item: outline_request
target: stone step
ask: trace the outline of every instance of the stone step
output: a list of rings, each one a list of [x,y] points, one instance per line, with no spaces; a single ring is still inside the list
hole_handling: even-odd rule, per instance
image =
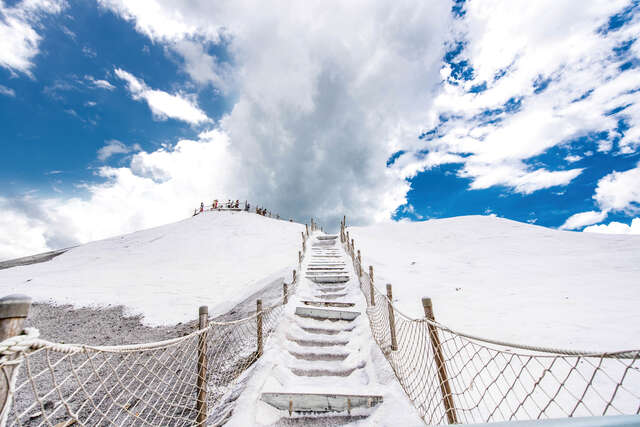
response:
[[[320,292],[327,293],[338,293],[345,290],[347,288],[344,286],[340,287],[322,287],[318,289]]]
[[[350,413],[353,408],[373,408],[383,402],[383,397],[378,395],[357,395],[335,394],[311,393],[262,393],[261,398],[262,401],[280,410],[288,411],[291,416],[293,412],[300,413],[344,412]]]
[[[333,310],[317,308],[303,307],[296,307],[295,314],[302,317],[307,317],[319,319],[353,321],[355,318],[361,314],[358,312],[342,310]]]
[[[307,276],[306,278],[311,280],[315,283],[323,284],[324,283],[336,283],[340,284],[349,282],[349,277],[344,276],[340,277],[333,276]]]
[[[323,353],[307,352],[303,352],[289,351],[290,354],[297,359],[301,360],[314,361],[341,361],[345,360],[349,355],[345,353]]]
[[[333,240],[337,239],[338,236],[336,235],[326,235],[322,236],[317,236],[317,239],[320,240]]]
[[[306,305],[322,307],[352,307],[356,304],[354,303],[343,302],[325,301],[315,301],[303,300],[302,303]]]
[[[295,343],[300,346],[305,347],[335,347],[344,346],[348,344],[349,340],[339,340],[331,341],[333,340],[310,339],[295,338],[288,335],[287,339],[290,341]]]
[[[343,332],[349,332],[353,329],[337,329],[325,328],[307,327],[299,326],[302,330],[311,334],[322,335],[336,335]]]
[[[348,294],[345,293],[328,293],[324,295],[318,295],[314,296],[317,298],[324,299],[332,299],[344,297]]]
[[[311,377],[347,377],[351,375],[356,369],[360,369],[364,366],[356,366],[348,368],[326,369],[318,369],[320,368],[307,369],[292,367],[290,367],[290,371],[294,374],[298,376]]]

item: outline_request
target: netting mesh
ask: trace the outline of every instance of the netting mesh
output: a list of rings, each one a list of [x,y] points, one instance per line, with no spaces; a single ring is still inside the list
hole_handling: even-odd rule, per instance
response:
[[[427,424],[468,423],[600,415],[640,414],[640,354],[638,350],[613,353],[579,352],[523,346],[475,337],[455,331],[427,318],[412,319],[399,312],[385,295],[372,286],[370,277],[363,268],[359,284],[367,302],[367,312],[373,336],[386,357],[405,392]],[[346,250],[352,257],[356,270],[360,267],[355,251],[343,236]],[[397,349],[393,349],[393,342],[389,313],[393,314]]]
[[[209,322],[207,327],[182,337],[156,343],[124,346],[98,347],[52,343],[34,337],[18,340],[14,346],[2,342],[0,365],[5,383],[13,375],[13,402],[9,411],[5,411],[7,425],[44,426],[60,426],[75,423],[94,426],[111,425],[170,425],[174,426],[222,424],[230,416],[234,402],[242,389],[247,370],[259,357],[258,329],[261,325],[263,344],[276,327],[283,309],[282,298],[274,305],[245,319],[229,322]],[[294,293],[297,283],[295,279],[287,288],[288,295]]]

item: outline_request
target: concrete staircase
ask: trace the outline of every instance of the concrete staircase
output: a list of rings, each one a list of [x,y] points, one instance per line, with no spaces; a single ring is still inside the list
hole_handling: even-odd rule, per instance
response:
[[[352,267],[346,254],[342,248],[338,236],[320,235],[313,238],[302,265],[304,276],[299,285],[296,296],[289,304],[297,304],[287,326],[286,343],[287,360],[285,390],[269,390],[268,385],[261,393],[260,400],[282,412],[283,417],[278,425],[294,425],[296,420],[308,425],[311,418],[314,425],[339,425],[366,418],[384,400],[381,395],[361,394],[369,380],[366,372],[367,354],[359,346],[363,329],[369,327],[358,319],[366,308]]]

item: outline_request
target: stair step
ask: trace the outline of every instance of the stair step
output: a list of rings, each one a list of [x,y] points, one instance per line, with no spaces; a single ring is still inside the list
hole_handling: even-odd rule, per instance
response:
[[[295,412],[349,412],[354,408],[371,408],[380,404],[383,402],[383,397],[378,395],[355,395],[333,394],[311,393],[262,393],[261,400],[280,410]]]
[[[320,319],[353,321],[360,314],[359,312],[340,310],[334,310],[324,309],[305,307],[296,307],[295,314],[302,317],[308,317]]]
[[[340,277],[334,277],[330,276],[320,277],[307,276],[307,278],[312,280],[313,282],[318,283],[345,283],[349,281],[349,277],[344,276]]]
[[[311,361],[341,361],[345,360],[348,356],[348,354],[342,353],[306,353],[291,351],[288,352],[297,359]]]
[[[345,329],[347,330],[339,329],[318,328],[308,327],[301,327],[302,330],[309,333],[323,335],[336,335],[342,332],[349,332],[353,329]]]
[[[337,239],[338,236],[336,235],[325,235],[323,236],[317,236],[317,240],[333,240]]]
[[[361,366],[351,367],[352,368],[329,370],[331,369],[306,369],[290,367],[290,371],[297,376],[312,377],[347,377],[351,375],[355,370],[361,368]]]
[[[298,338],[287,337],[289,341],[291,341],[301,346],[306,347],[330,347],[343,346],[348,344],[348,341],[340,340],[342,341],[319,340],[297,339]]]
[[[344,293],[328,293],[324,295],[318,295],[314,296],[317,298],[324,299],[331,299],[344,297],[348,294]]]
[[[306,305],[325,307],[352,307],[356,304],[354,303],[340,302],[326,301],[313,301],[303,300],[302,303]]]

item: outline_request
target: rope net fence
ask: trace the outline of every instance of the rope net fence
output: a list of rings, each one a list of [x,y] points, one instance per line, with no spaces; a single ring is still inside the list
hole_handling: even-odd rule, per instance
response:
[[[118,346],[93,346],[55,343],[40,339],[36,329],[27,329],[26,334],[0,342],[0,382],[10,383],[9,396],[2,411],[6,425],[29,426],[67,426],[72,424],[94,426],[121,425],[160,425],[183,426],[223,424],[230,415],[235,401],[242,389],[248,370],[260,356],[263,343],[275,329],[283,310],[283,296],[275,305],[261,310],[246,318],[228,322],[209,321],[207,326],[182,337],[154,343]],[[287,287],[287,296],[295,292],[298,280],[294,279]]]
[[[471,423],[585,416],[640,414],[640,350],[610,353],[573,351],[525,346],[477,337],[453,330],[429,318],[413,319],[396,309],[390,299],[373,285],[371,277],[364,271],[354,249],[343,234],[344,247],[353,259],[356,272],[361,269],[360,286],[367,303],[367,313],[372,333],[404,390],[426,424],[432,425],[460,423]]]

